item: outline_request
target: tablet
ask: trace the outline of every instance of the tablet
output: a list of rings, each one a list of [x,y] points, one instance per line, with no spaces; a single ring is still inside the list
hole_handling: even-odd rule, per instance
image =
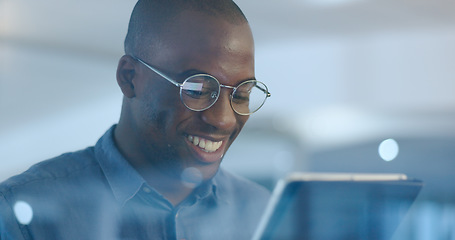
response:
[[[336,239],[374,239],[383,240],[390,239],[404,216],[417,196],[422,186],[422,181],[410,179],[405,174],[357,174],[335,173],[293,173],[277,183],[265,212],[252,240],[287,239],[319,240]]]

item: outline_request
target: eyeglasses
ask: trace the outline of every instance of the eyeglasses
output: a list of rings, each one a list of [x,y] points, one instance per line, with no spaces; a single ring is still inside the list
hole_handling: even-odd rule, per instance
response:
[[[249,115],[259,110],[265,102],[267,98],[271,96],[266,85],[260,81],[254,80],[247,80],[241,83],[236,87],[224,85],[220,84],[216,78],[208,74],[196,74],[189,77],[184,80],[183,83],[179,83],[153,67],[138,58],[132,57],[160,76],[176,86],[180,88],[180,97],[183,104],[189,109],[195,111],[203,111],[213,106],[220,96],[221,87],[227,88],[233,90],[230,96],[230,103],[233,110],[240,115]]]

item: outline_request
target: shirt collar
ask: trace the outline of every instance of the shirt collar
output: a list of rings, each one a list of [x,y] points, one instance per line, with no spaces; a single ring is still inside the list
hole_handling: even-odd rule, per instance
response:
[[[122,206],[140,190],[145,181],[133,167],[128,162],[119,151],[114,142],[114,130],[117,125],[114,125],[101,137],[95,146],[95,151],[96,157],[104,173],[116,199]]]
[[[225,191],[226,189],[225,188],[220,186],[220,183],[226,182],[224,172],[224,170],[220,167],[218,171],[215,176],[211,179],[212,186],[214,198],[219,201],[222,201],[228,204],[229,204],[229,200],[228,199]]]

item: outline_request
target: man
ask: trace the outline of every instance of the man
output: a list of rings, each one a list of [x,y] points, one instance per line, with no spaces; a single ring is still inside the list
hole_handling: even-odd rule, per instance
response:
[[[254,79],[254,55],[252,34],[246,19],[238,7],[230,0],[139,0],[132,13],[125,44],[125,55],[120,59],[117,71],[117,81],[124,95],[120,122],[108,130],[95,146],[78,152],[64,154],[53,159],[37,164],[24,173],[11,178],[0,185],[0,234],[1,239],[231,239],[250,239],[269,197],[267,190],[253,183],[230,174],[219,168],[222,158],[246,122],[250,114],[258,110],[270,94],[264,84]]]

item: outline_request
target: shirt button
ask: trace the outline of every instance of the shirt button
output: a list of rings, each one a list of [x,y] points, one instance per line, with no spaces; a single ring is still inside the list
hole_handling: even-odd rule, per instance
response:
[[[151,189],[147,187],[143,187],[143,191],[147,193],[150,193],[151,191]]]

